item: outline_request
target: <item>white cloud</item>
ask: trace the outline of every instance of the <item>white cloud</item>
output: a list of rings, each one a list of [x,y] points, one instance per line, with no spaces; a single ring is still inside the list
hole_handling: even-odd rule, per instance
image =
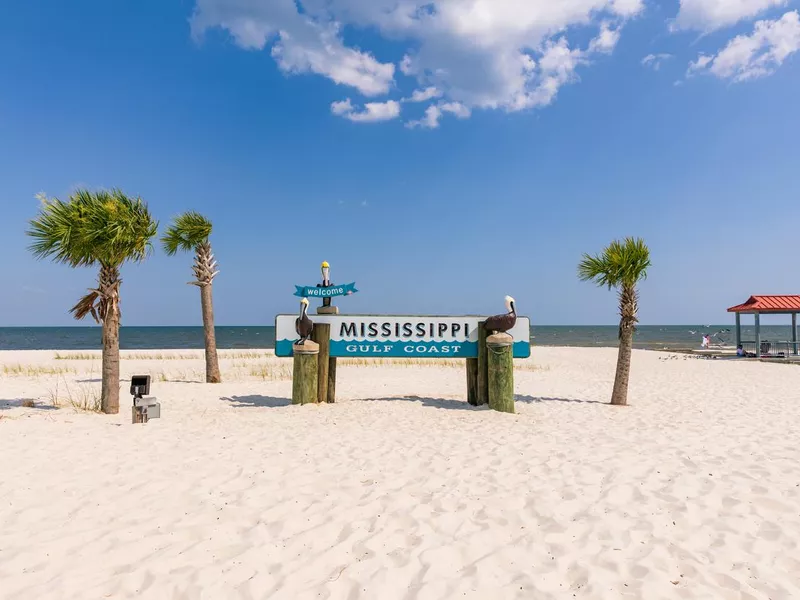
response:
[[[457,119],[466,119],[470,117],[472,112],[469,108],[462,104],[457,102],[442,102],[437,105],[432,105],[427,108],[423,117],[418,120],[413,120],[406,123],[406,127],[411,128],[420,128],[433,129],[439,127],[441,117],[446,113],[454,115]]]
[[[784,14],[781,18],[773,20],[764,20],[756,22],[753,33],[749,35],[740,35],[731,40],[718,54],[711,56],[701,54],[698,59],[689,65],[687,76],[703,73],[707,73],[722,79],[728,79],[738,83],[770,75],[776,71],[790,55],[800,50],[800,14],[796,10]]]
[[[331,21],[318,22],[300,15],[293,0],[197,0],[192,22],[193,36],[198,37],[211,27],[221,27],[231,34],[238,45],[246,49],[261,50],[273,42],[271,53],[282,70],[288,73],[313,73],[327,77],[336,83],[356,88],[364,95],[371,96],[387,93],[393,83],[395,67],[390,63],[381,63],[369,53],[345,46],[339,34],[339,24]]]
[[[336,115],[341,116],[353,112],[354,108],[350,98],[343,101],[339,101],[332,103],[331,108],[331,112]]]
[[[597,37],[591,40],[589,47],[589,52],[612,53],[620,38],[621,32],[619,28],[616,29],[612,29],[611,24],[605,21],[601,26],[600,32]]]
[[[432,105],[427,108],[423,117],[418,120],[413,120],[406,123],[406,127],[411,129],[418,128],[434,129],[439,127],[439,122],[442,115],[442,111],[437,105]]]
[[[471,117],[471,110],[463,104],[456,102],[451,102],[447,103],[443,103],[439,105],[440,109],[444,112],[450,113],[460,119],[465,119]]]
[[[442,93],[436,87],[432,86],[422,90],[415,90],[410,98],[405,101],[417,103],[427,101],[431,99],[442,97]]]
[[[247,49],[269,49],[282,70],[288,73],[315,73],[356,89],[365,96],[380,96],[397,87],[396,71],[415,80],[419,99],[434,88],[440,95],[425,97],[425,101],[441,97],[447,103],[458,103],[470,110],[481,108],[514,111],[550,104],[562,85],[576,80],[575,69],[592,53],[611,52],[619,39],[623,23],[643,11],[643,0],[366,0],[237,0],[197,0],[191,28],[197,37],[213,27],[228,31],[237,45]],[[346,45],[340,32],[346,27],[375,31],[409,48],[398,67],[366,50]],[[576,49],[569,39],[587,27],[599,32],[585,49]],[[437,123],[441,115],[432,110],[427,122]],[[354,110],[345,114],[352,116],[362,114]]]
[[[346,100],[332,103],[331,108],[332,113],[354,122],[378,122],[391,120],[399,117],[401,112],[401,107],[399,102],[391,100],[384,102],[372,102],[364,104],[363,109],[359,110],[353,105],[349,98]]]
[[[670,54],[666,53],[659,53],[655,54],[650,54],[644,57],[641,61],[642,66],[651,68],[656,71],[660,70],[663,63],[674,57]]]
[[[680,9],[674,24],[677,29],[692,29],[704,31],[711,31],[730,26],[744,20],[752,19],[771,8],[784,5],[789,0],[680,0]]]

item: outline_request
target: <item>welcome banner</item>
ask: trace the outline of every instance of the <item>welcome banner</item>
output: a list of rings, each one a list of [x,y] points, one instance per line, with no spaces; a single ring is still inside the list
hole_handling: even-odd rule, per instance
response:
[[[314,298],[329,298],[354,294],[359,291],[355,287],[355,282],[343,285],[336,285],[328,287],[306,286],[299,286],[295,285],[296,289],[294,295],[299,297]]]
[[[451,358],[476,358],[478,354],[478,342],[479,324],[487,317],[475,316],[393,316],[371,315],[309,315],[313,322],[331,325],[330,357]],[[278,315],[276,319],[276,355],[280,357],[292,356],[292,346],[298,339],[295,329],[296,315]],[[514,358],[528,358],[530,354],[530,320],[526,317],[519,317],[514,328],[508,332],[514,339],[513,352]]]

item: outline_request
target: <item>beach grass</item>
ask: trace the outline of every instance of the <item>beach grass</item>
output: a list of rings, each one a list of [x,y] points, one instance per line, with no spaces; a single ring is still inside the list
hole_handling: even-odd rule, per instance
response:
[[[198,350],[191,354],[187,353],[153,353],[122,351],[120,356],[121,360],[196,360],[203,357],[203,350]],[[73,360],[77,361],[92,360],[99,360],[101,357],[101,351],[93,352],[56,352],[54,356],[55,360]],[[233,352],[220,351],[219,356],[221,360],[248,359],[258,359],[268,357],[271,355],[264,352],[250,351],[231,351]]]
[[[61,375],[73,373],[77,373],[76,369],[64,367],[56,367],[18,364],[11,364],[7,365],[3,365],[2,370],[3,375],[11,377],[31,377],[46,376]]]
[[[66,377],[61,376],[61,378],[56,378],[55,386],[47,389],[46,396],[51,406],[55,408],[59,408],[66,405],[72,407],[74,410],[82,412],[93,412],[97,413],[101,412],[101,403],[100,390],[98,384],[93,384],[85,382],[74,382],[70,384]]]

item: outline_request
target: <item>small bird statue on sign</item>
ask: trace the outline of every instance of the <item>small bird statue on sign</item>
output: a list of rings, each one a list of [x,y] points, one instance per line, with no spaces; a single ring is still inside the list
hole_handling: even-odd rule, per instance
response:
[[[514,298],[510,296],[505,297],[507,313],[490,317],[486,319],[484,327],[490,335],[500,333],[506,333],[515,326],[517,317]]]
[[[321,284],[317,284],[317,287],[326,288],[334,286],[330,279],[330,266],[327,261],[323,261],[321,265],[322,279]],[[331,297],[327,297],[323,299],[323,306],[327,307],[331,305]]]
[[[313,323],[307,313],[309,302],[307,298],[301,298],[300,314],[295,323],[296,333],[300,336],[300,340],[297,343],[297,345],[304,345],[306,340],[308,340],[312,334],[313,330]]]

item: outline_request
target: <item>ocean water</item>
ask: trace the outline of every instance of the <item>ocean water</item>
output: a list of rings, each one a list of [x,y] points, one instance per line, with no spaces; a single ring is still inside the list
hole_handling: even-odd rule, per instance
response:
[[[0,350],[88,350],[101,348],[101,331],[99,327],[39,327],[35,328],[0,328]],[[735,334],[733,325],[694,326],[661,326],[645,325],[638,328],[634,340],[635,347],[645,349],[684,349],[699,348],[703,332],[712,335],[712,344],[735,346]],[[121,349],[203,349],[203,327],[122,327],[120,337]],[[614,326],[535,326],[531,326],[531,341],[534,345],[586,347],[616,347],[618,328]],[[273,349],[275,345],[275,330],[272,326],[239,327],[216,327],[217,344],[220,349]],[[764,326],[760,329],[763,341],[784,341],[791,339],[791,326]],[[742,326],[742,340],[755,340],[755,331],[753,326]]]

